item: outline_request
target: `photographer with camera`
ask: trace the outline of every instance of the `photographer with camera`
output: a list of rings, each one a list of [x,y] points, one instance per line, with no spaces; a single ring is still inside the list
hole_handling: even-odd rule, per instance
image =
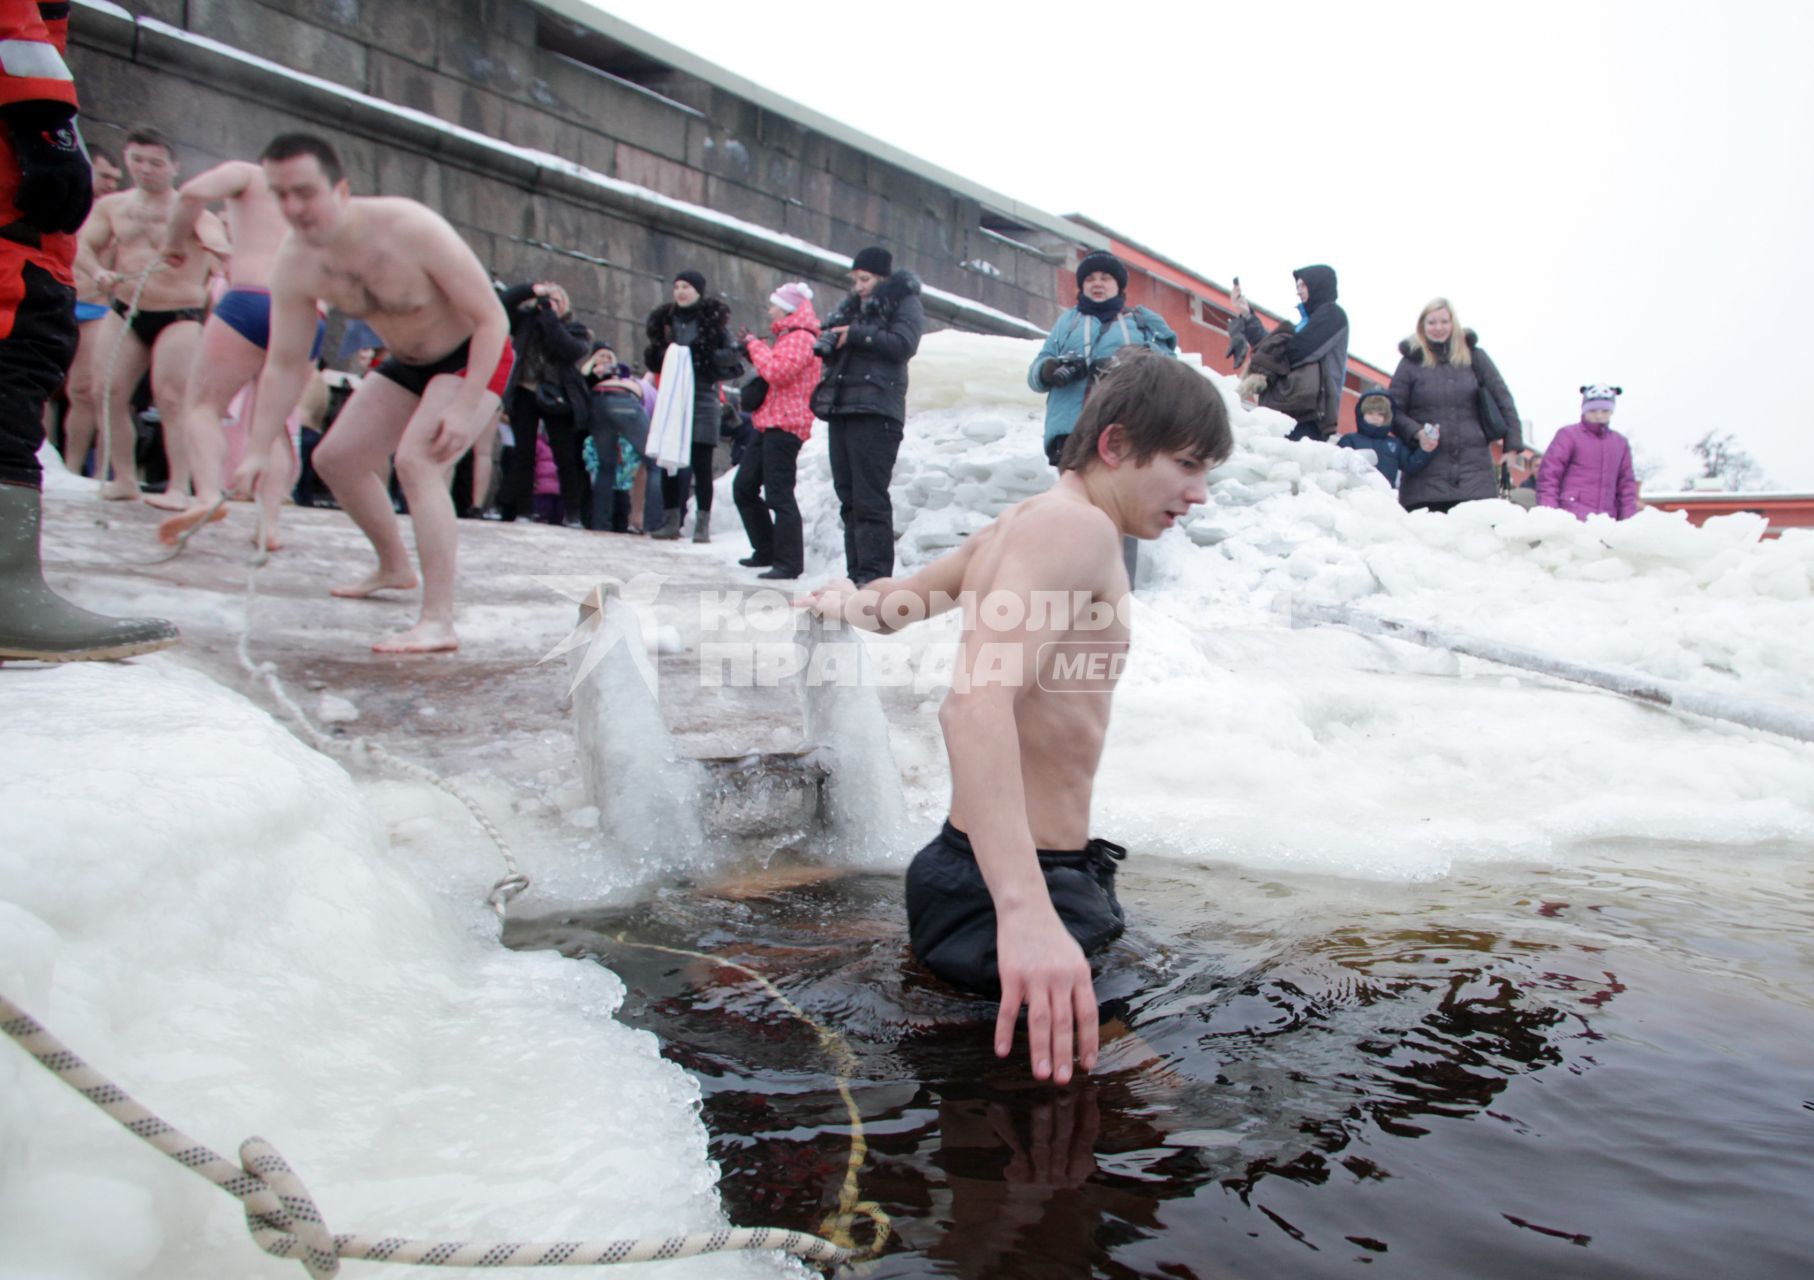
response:
[[[858,585],[893,575],[895,539],[889,485],[904,429],[908,363],[917,352],[925,323],[920,280],[911,271],[894,269],[889,251],[872,245],[855,255],[849,275],[853,289],[832,312],[813,351],[825,361],[823,375],[809,403],[814,415],[827,421],[830,464],[843,526],[847,576]]]
[[[1126,306],[1127,268],[1113,253],[1096,250],[1086,255],[1076,267],[1078,294],[1076,305],[1062,313],[1028,370],[1029,387],[1047,395],[1044,445],[1047,458],[1054,467],[1093,387],[1118,351],[1140,345],[1175,356],[1178,338],[1161,317],[1143,306]]]
[[[575,364],[590,350],[591,336],[585,325],[572,321],[572,306],[564,289],[558,283],[543,281],[506,288],[498,296],[511,320],[511,340],[518,355],[502,403],[516,443],[499,505],[505,520],[533,517],[537,429],[546,431],[557,474],[562,508],[568,527],[580,527],[579,513],[585,509],[585,474],[579,449],[589,433],[590,403]]]

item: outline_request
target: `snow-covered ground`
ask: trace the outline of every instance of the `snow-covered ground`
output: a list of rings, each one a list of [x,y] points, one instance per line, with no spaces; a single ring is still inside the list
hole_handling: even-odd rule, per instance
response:
[[[52,577],[92,607],[169,611],[190,634],[184,650],[113,667],[0,670],[0,986],[151,1107],[225,1153],[253,1132],[274,1141],[315,1189],[333,1229],[441,1237],[594,1238],[707,1227],[721,1223],[692,1081],[611,1017],[621,988],[597,966],[502,951],[480,896],[498,871],[495,853],[452,801],[415,783],[349,777],[231,689],[238,597],[210,559],[227,532],[157,571],[106,570],[137,513],[91,515],[79,481],[47,497],[47,545],[84,572]],[[1805,842],[1814,827],[1814,747],[1405,644],[1289,623],[1292,601],[1360,610],[1756,699],[1814,703],[1814,535],[1760,541],[1761,521],[1735,516],[1700,529],[1653,511],[1621,526],[1484,502],[1445,517],[1405,515],[1359,454],[1283,438],[1285,423],[1233,404],[1239,450],[1213,478],[1209,506],[1143,551],[1133,659],[1121,687],[1097,794],[1096,827],[1145,855],[1394,881],[1500,859],[1568,863],[1600,840],[1639,837],[1704,843],[1715,876],[1720,848]],[[397,752],[464,775],[509,833],[547,911],[626,888],[599,870],[628,842],[646,880],[660,832],[599,833],[561,720],[562,674],[533,664],[572,624],[571,605],[527,580],[582,552],[616,575],[665,574],[649,644],[662,654],[664,708],[684,742],[786,748],[791,728],[750,699],[679,680],[706,639],[699,594],[751,585],[723,479],[718,538],[709,548],[475,525],[463,548],[462,654],[411,665],[367,659],[362,644],[406,606],[324,601],[311,575],[344,575],[362,552],[341,516],[302,512],[263,625],[283,631],[287,679]],[[233,1202],[124,1135],[13,1049],[0,1055],[0,1277],[291,1275],[252,1249]],[[901,567],[915,568],[1051,478],[1039,452],[1041,403],[1023,381],[1034,343],[947,333],[929,336],[912,368],[911,414],[895,482]],[[950,618],[871,644],[880,669],[904,674],[880,692],[915,820],[936,818],[947,786],[936,723],[938,657],[953,639]],[[821,430],[802,452],[800,493],[809,528],[809,579],[841,571],[841,541]],[[770,1257],[653,1265],[648,1275],[789,1274]]]
[[[1362,453],[1286,438],[1285,418],[1241,406],[1220,378],[1236,429],[1237,453],[1211,476],[1209,504],[1143,551],[1132,658],[1118,693],[1095,804],[1097,828],[1147,852],[1346,875],[1398,878],[1438,875],[1460,860],[1561,858],[1588,840],[1645,837],[1737,844],[1805,840],[1814,827],[1814,747],[1641,705],[1443,653],[1327,628],[1292,629],[1292,602],[1343,607],[1731,695],[1814,707],[1814,532],[1764,540],[1761,517],[1729,516],[1697,529],[1681,515],[1648,510],[1624,524],[1486,501],[1443,516],[1405,513]],[[1044,404],[1023,381],[1035,347],[1020,340],[946,333],[928,339],[913,367],[909,422],[894,485],[900,562],[910,569],[949,548],[1008,504],[1050,483],[1038,446]],[[923,806],[942,805],[944,780],[929,697],[917,716],[895,721],[897,754],[927,766],[918,776]],[[811,547],[830,566],[838,537],[822,444],[816,437],[803,454],[803,508],[818,512]],[[921,653],[953,633],[937,623],[886,641]]]

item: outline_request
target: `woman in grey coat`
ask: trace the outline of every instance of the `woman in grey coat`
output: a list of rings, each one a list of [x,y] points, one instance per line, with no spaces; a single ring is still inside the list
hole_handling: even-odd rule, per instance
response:
[[[1402,357],[1392,379],[1390,393],[1399,408],[1393,427],[1409,447],[1419,448],[1420,436],[1429,434],[1437,444],[1429,466],[1401,480],[1400,501],[1407,508],[1445,512],[1461,502],[1498,497],[1499,492],[1491,445],[1496,438],[1483,418],[1482,397],[1489,397],[1504,426],[1503,448],[1508,454],[1525,452],[1516,405],[1502,377],[1472,331],[1460,328],[1448,299],[1436,298],[1422,308],[1414,335],[1398,344]]]

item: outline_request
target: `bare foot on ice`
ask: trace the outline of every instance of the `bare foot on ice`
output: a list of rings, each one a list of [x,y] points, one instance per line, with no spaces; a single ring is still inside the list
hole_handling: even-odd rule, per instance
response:
[[[140,496],[137,482],[116,477],[102,485],[101,496],[108,501],[120,501],[136,499]]]
[[[262,549],[267,552],[273,552],[282,550],[284,545],[280,536],[274,532],[264,534]],[[256,548],[261,547],[259,535],[255,532],[251,539],[252,545]],[[340,595],[340,590],[334,590],[333,594]]]
[[[161,521],[158,526],[157,535],[160,542],[166,545],[176,545],[186,533],[204,523],[213,523],[225,519],[227,513],[223,505],[209,504],[191,506]]]
[[[416,588],[420,582],[413,571],[406,569],[394,572],[381,569],[374,571],[364,579],[354,584],[330,588],[331,595],[342,598],[367,598],[380,590],[407,590]]]
[[[406,631],[374,644],[372,650],[380,654],[419,654],[456,651],[460,645],[451,623],[425,621]]]
[[[143,494],[140,498],[144,503],[157,509],[174,512],[186,511],[191,505],[191,500],[188,494],[167,492]]]

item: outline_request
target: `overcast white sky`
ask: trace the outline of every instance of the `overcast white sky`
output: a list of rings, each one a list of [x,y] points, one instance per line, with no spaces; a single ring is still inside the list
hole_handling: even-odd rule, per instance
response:
[[[1768,0],[1458,4],[1293,3],[1010,6],[966,3],[772,5],[701,0],[611,0],[598,6],[735,72],[970,179],[1054,213],[1083,212],[1225,284],[1237,274],[1256,301],[1284,315],[1296,306],[1290,270],[1317,261],[1336,267],[1355,354],[1390,371],[1424,301],[1443,293],[1501,367],[1539,446],[1578,416],[1580,384],[1605,380],[1626,388],[1614,423],[1659,470],[1648,489],[1673,488],[1691,470],[1686,446],[1709,429],[1736,433],[1776,487],[1814,491],[1814,251],[1814,73],[1814,5]]]

